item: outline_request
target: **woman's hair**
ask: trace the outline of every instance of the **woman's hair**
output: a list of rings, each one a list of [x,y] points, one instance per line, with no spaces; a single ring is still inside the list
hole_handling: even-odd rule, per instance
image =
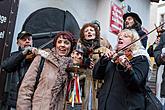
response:
[[[80,31],[80,40],[83,41],[85,36],[84,37],[84,32],[85,28],[89,27],[89,26],[94,28],[94,29],[96,33],[96,38],[94,39],[99,39],[100,37],[100,32],[97,26],[96,26],[92,23],[88,23],[84,24]]]
[[[71,47],[70,51],[68,55],[70,55],[70,54],[73,50],[74,45],[75,47],[76,42],[73,34],[69,32],[63,31],[65,32],[61,32],[57,33],[57,34],[54,39],[53,44],[54,47],[56,47],[57,39],[62,36],[64,39],[68,39],[71,43]]]
[[[121,30],[121,32],[126,32],[129,37],[131,38],[132,42],[140,38],[136,30],[134,29],[123,29],[125,30]],[[140,40],[137,41],[130,46],[130,48],[132,51],[137,50],[141,48],[143,48],[143,46]]]

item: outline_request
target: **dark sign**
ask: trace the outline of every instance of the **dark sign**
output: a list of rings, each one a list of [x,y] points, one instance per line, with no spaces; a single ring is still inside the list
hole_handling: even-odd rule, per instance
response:
[[[17,12],[19,0],[1,0],[0,3],[0,62],[1,62],[8,56],[9,56],[11,49],[13,38],[13,34],[15,26],[15,23]],[[1,86],[0,91],[0,101],[2,100],[4,88],[6,77],[6,75],[4,71],[0,68],[0,88]]]

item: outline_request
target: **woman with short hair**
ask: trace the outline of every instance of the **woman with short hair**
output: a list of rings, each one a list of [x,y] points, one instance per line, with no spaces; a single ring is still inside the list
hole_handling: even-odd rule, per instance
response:
[[[17,110],[63,110],[65,101],[65,97],[66,85],[68,75],[66,74],[65,69],[67,65],[70,60],[70,54],[74,45],[74,39],[72,34],[68,32],[61,32],[56,35],[53,43],[54,47],[50,50],[41,53],[45,55],[37,55],[25,75],[19,90],[18,98],[17,103]],[[41,56],[44,56],[45,60],[44,63],[39,80],[39,82],[35,88],[37,74],[39,70],[39,65],[41,60]]]

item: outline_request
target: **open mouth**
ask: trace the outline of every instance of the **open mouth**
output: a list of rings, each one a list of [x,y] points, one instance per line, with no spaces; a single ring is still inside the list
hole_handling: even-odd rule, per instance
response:
[[[118,44],[123,44],[123,42],[122,41],[118,41]]]
[[[64,52],[66,52],[66,49],[64,48],[59,48],[59,51]]]
[[[26,45],[23,47],[31,47],[31,45]]]
[[[129,23],[127,22],[124,24],[129,25]]]
[[[63,50],[59,49],[59,51],[64,52],[67,50]]]
[[[92,35],[88,35],[88,37],[92,37]]]

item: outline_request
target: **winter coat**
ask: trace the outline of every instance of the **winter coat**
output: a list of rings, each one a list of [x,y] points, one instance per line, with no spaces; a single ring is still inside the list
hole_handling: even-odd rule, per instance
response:
[[[7,78],[6,83],[7,84],[5,88],[6,88],[5,93],[6,95],[7,93],[7,102],[5,102],[7,105],[15,108],[16,106],[17,97],[18,89],[22,80],[22,79],[24,75],[28,69],[32,61],[26,60],[24,55],[23,55],[21,50],[19,51],[18,51],[11,53],[11,56],[2,62],[1,66],[3,70],[4,69],[7,73],[11,73],[9,74],[7,74]]]
[[[156,61],[157,66],[164,65],[165,65],[165,60],[164,62],[161,58],[162,48],[165,47],[165,32],[161,35],[160,40],[160,41],[157,47],[155,48],[154,53],[155,63]],[[163,72],[161,86],[160,96],[165,98],[165,67]]]
[[[101,46],[104,45],[99,43],[104,43],[99,41],[102,39],[97,39],[93,40],[86,40],[80,41],[82,40],[78,41],[81,43],[84,53],[83,58],[84,56],[84,68],[85,68],[82,74],[83,75],[79,75],[81,76],[79,77],[84,76],[85,81],[84,84],[84,88],[83,86],[84,90],[83,89],[84,97],[84,110],[90,109],[91,108],[93,110],[97,110],[97,97],[96,99],[97,91],[97,81],[94,80],[92,76],[92,69],[89,68],[90,62],[90,61],[92,58],[94,65],[100,57],[100,56],[104,55],[102,54],[109,50],[108,48]],[[91,93],[90,94],[90,89],[93,92]],[[99,52],[100,52],[101,52],[100,55]],[[98,54],[96,54],[94,53],[98,53]],[[91,105],[91,106],[88,105],[92,104]]]
[[[65,68],[69,59],[65,57],[61,57],[56,54],[52,51],[46,59],[40,76],[39,82],[36,89],[34,91],[34,87],[36,79],[38,69],[41,57],[37,55],[26,73],[19,90],[17,105],[17,110],[63,110],[64,105],[65,101],[65,86],[67,81],[67,75],[65,71]]]
[[[113,62],[105,57],[102,57],[95,65],[93,71],[93,78],[102,80],[103,78],[104,80],[104,85],[102,85],[102,87],[98,96],[98,110],[144,110],[145,106],[145,103],[143,91],[146,80],[148,74],[149,68],[149,64],[148,60],[145,56],[141,55],[139,55],[130,60],[130,62],[132,65],[133,70],[125,70],[121,65],[113,63]]]

